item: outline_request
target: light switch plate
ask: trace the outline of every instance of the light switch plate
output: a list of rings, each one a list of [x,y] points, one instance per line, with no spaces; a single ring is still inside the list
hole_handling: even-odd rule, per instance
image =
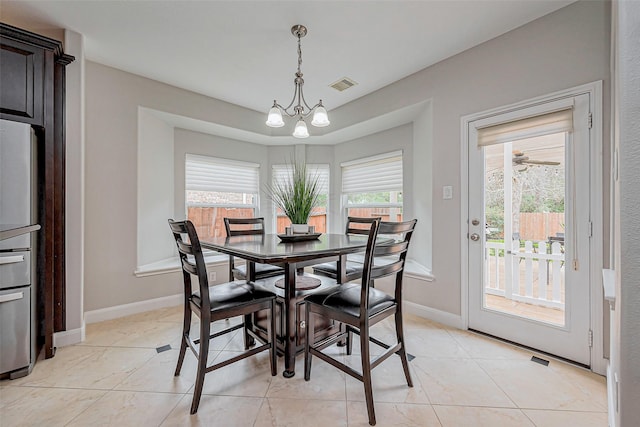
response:
[[[443,186],[443,199],[447,200],[453,198],[453,187],[451,186]]]

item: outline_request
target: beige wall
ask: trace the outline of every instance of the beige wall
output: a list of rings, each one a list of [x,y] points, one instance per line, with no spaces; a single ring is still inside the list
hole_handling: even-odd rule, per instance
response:
[[[176,255],[174,239],[170,233],[161,233],[158,231],[166,231],[168,218],[175,218],[173,199],[175,177],[173,172],[174,144],[174,128],[156,116],[148,109],[138,108],[137,168],[137,266],[148,264]]]

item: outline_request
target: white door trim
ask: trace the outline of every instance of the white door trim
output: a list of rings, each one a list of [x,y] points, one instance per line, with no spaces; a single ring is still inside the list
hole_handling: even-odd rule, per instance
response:
[[[590,312],[590,328],[593,333],[593,345],[591,349],[591,371],[604,375],[606,371],[607,360],[603,356],[604,347],[603,338],[603,291],[602,286],[603,244],[603,229],[602,166],[603,122],[602,99],[602,80],[590,83],[493,109],[461,117],[461,221],[460,225],[461,249],[460,257],[461,261],[461,315],[464,328],[468,328],[469,290],[468,285],[469,281],[468,270],[469,261],[468,252],[468,199],[469,195],[468,180],[468,168],[469,126],[471,122],[549,102],[559,98],[589,93],[590,97],[590,110],[592,114],[592,126],[590,150],[590,183],[591,189],[590,207],[593,232],[590,241]]]

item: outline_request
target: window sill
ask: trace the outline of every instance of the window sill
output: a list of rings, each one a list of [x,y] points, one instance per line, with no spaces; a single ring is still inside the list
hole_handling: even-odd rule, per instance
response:
[[[431,272],[431,270],[416,261],[411,259],[406,259],[405,266],[404,270],[405,276],[414,279],[421,280],[431,282],[435,280],[435,278]],[[364,260],[364,256],[359,254],[354,255],[349,255],[348,260],[362,264]],[[379,258],[382,259],[384,262],[384,258]]]
[[[178,256],[139,266],[138,266],[134,272],[135,277],[143,277],[176,272],[182,271]],[[205,256],[205,261],[208,267],[211,266],[219,266],[228,264],[229,259],[227,255],[217,254],[212,254],[214,255]]]
[[[435,276],[433,276],[431,270],[424,266],[413,260],[410,259],[406,261],[405,270],[405,276],[415,279],[431,282],[435,280]]]

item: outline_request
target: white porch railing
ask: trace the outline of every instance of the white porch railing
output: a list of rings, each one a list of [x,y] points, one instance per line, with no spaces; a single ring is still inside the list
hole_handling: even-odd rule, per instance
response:
[[[509,299],[552,308],[564,309],[564,256],[560,242],[551,243],[551,253],[548,253],[548,241],[538,241],[538,247],[535,251],[533,242],[525,240],[525,247],[519,251],[505,251],[505,243],[485,242],[485,293],[502,296]],[[514,240],[512,248],[519,248],[519,240]],[[511,268],[505,268],[507,262],[512,262]],[[511,280],[507,277],[507,272],[510,272]]]

